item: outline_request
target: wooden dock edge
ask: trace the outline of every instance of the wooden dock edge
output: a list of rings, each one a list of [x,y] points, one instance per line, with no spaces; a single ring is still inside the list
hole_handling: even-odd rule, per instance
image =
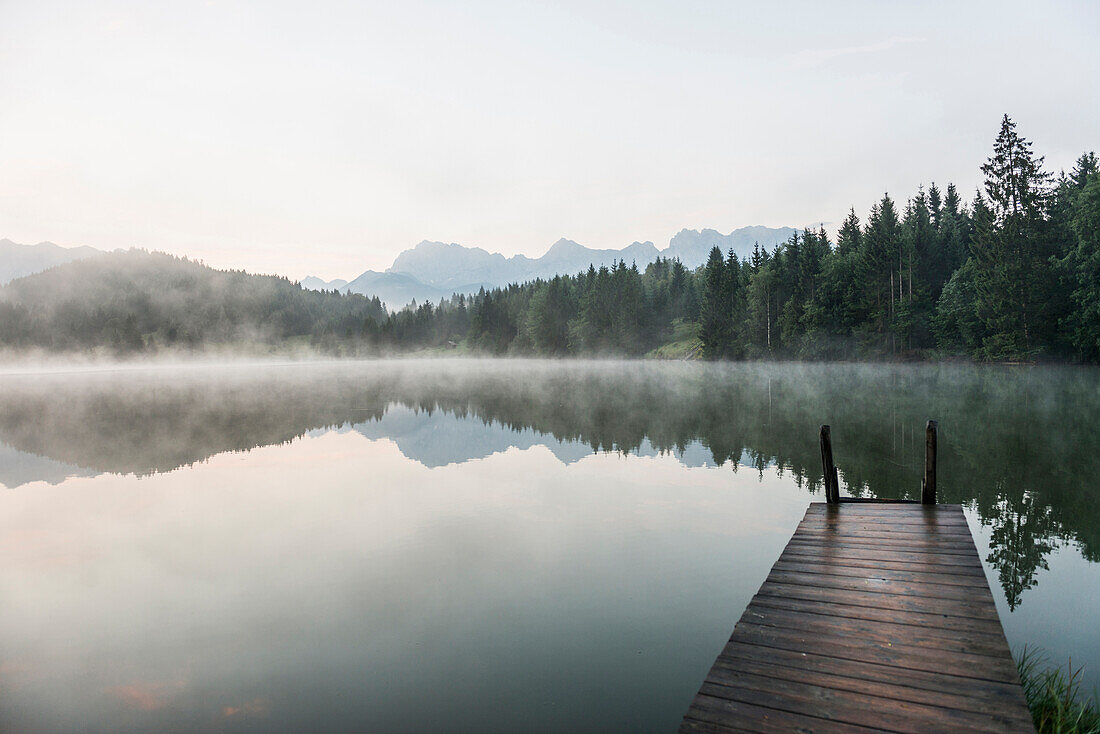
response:
[[[827,485],[828,503],[812,503],[788,544],[738,622],[683,718],[680,732],[780,731],[815,732],[1034,732],[1033,725],[999,617],[961,505],[837,502]],[[926,490],[935,491],[934,457]],[[934,443],[934,423],[928,429]]]

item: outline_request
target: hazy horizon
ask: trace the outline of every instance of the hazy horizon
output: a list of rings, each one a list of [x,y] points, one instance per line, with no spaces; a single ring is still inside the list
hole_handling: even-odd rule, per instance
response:
[[[140,247],[198,258],[213,266],[329,279],[387,267],[398,253],[423,240],[453,242],[506,255],[540,256],[560,236],[603,250],[649,239],[662,248],[680,228],[729,230],[756,224],[775,227],[839,221],[852,206],[862,218],[884,191],[903,201],[922,185],[954,183],[971,199],[1002,115],[1009,113],[1052,171],[1066,169],[1097,140],[1100,100],[1086,91],[1100,85],[1100,7],[1086,2],[888,5],[790,3],[777,8],[713,3],[685,9],[672,3],[573,5],[482,3],[473,6],[209,3],[186,9],[121,1],[106,4],[0,2],[0,238],[106,249]]]
[[[320,278],[313,270],[301,275],[272,271],[263,271],[246,265],[230,268],[202,261],[206,264],[217,269],[242,269],[252,274],[285,276],[295,281],[304,280],[312,277],[329,282],[342,278],[349,281],[370,271],[385,272],[392,270],[397,260],[387,265],[344,273],[334,278]],[[673,245],[674,237],[668,242],[640,241],[636,240],[617,247],[596,248],[568,237],[562,237],[548,245],[531,258],[536,260],[545,255],[559,242],[571,242],[593,250],[625,250],[633,245],[644,244],[652,244],[664,256],[671,259],[676,255],[666,253],[674,249]],[[57,246],[66,249],[77,249],[87,246],[79,243],[61,243],[44,240],[33,242],[19,242],[0,234],[0,243],[6,242],[19,247]],[[435,245],[458,246],[473,250],[486,250],[475,245],[442,241],[421,240],[404,249],[402,253],[415,251],[422,245]],[[835,236],[835,223],[823,222],[794,228],[800,230],[807,229],[815,232],[819,227],[824,227],[831,238]],[[202,259],[188,252],[162,250],[134,245],[134,249],[163,252],[197,261]],[[727,232],[718,232],[724,237],[741,230],[751,230],[760,225],[747,225]],[[702,233],[715,229],[704,227],[690,228],[686,227],[679,231]],[[525,256],[524,253],[501,253],[497,251],[487,251],[491,254],[500,254],[509,259]],[[102,249],[102,252],[113,252],[132,248]],[[760,242],[761,246],[770,249],[767,242]],[[525,282],[530,279],[521,279],[514,282]],[[783,227],[771,228],[782,231]],[[400,268],[393,272],[402,273]]]

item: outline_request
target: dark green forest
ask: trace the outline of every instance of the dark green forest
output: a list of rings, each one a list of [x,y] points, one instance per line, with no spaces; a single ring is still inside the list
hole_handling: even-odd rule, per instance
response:
[[[130,250],[77,261],[13,281],[0,290],[0,344],[12,347],[39,347],[63,352],[103,348],[122,354],[148,352],[166,348],[196,349],[215,344],[280,344],[295,338],[316,340],[332,333],[361,333],[364,323],[385,321],[386,311],[378,299],[308,290],[284,278],[214,270],[199,263],[161,253]]]
[[[864,224],[852,209],[833,244],[823,230],[802,232],[771,252],[759,248],[746,260],[714,248],[706,265],[689,274],[678,263],[660,260],[640,270],[628,264],[482,293],[472,300],[411,309],[399,318],[426,325],[423,330],[411,329],[408,338],[428,345],[450,327],[477,349],[499,353],[574,354],[642,354],[672,339],[679,325],[688,325],[704,357],[820,359],[965,357],[980,360],[1066,359],[1094,362],[1100,357],[1100,177],[1095,153],[1082,154],[1071,172],[1052,176],[1006,115],[986,165],[984,187],[967,206],[954,186],[923,188],[901,205],[887,193],[872,208]]]
[[[903,203],[885,193],[863,220],[851,209],[833,242],[823,229],[804,231],[771,251],[759,247],[746,259],[714,249],[705,265],[691,272],[676,260],[659,259],[642,269],[624,262],[574,275],[524,283],[388,312],[376,298],[306,290],[286,279],[212,270],[192,261],[137,251],[72,263],[12,283],[0,290],[0,345],[65,350],[105,348],[124,353],[245,341],[276,345],[294,339],[335,355],[352,355],[456,347],[487,354],[574,356],[639,356],[651,353],[719,359],[937,359],[958,357],[983,361],[1100,360],[1100,173],[1095,153],[1082,154],[1071,171],[1052,174],[1006,114],[982,172],[986,180],[968,204],[954,185],[923,187]]]

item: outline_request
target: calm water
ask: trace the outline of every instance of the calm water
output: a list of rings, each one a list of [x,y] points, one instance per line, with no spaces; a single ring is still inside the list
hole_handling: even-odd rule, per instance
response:
[[[822,500],[817,427],[830,422],[845,494],[911,498],[919,493],[925,420],[940,419],[940,500],[964,503],[1012,648],[1040,645],[1056,660],[1085,665],[1088,688],[1100,682],[1100,371],[1067,369],[435,361],[142,369],[0,376],[0,680],[0,732],[255,731],[672,731],[733,626],[811,502]]]

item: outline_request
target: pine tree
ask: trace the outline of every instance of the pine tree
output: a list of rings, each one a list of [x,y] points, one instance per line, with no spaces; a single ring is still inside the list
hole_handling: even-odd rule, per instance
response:
[[[1043,331],[1045,276],[1049,276],[1049,251],[1043,240],[1045,220],[1044,213],[1049,175],[1042,171],[1043,158],[1032,154],[1031,144],[1016,133],[1015,124],[1005,115],[991,156],[981,168],[986,177],[985,188],[992,217],[992,226],[976,230],[972,249],[975,260],[975,279],[978,313],[989,333],[983,346],[983,356],[995,359],[1029,357],[1036,351]]]
[[[862,232],[860,228],[860,222],[853,207],[838,231],[837,250],[838,254],[845,255],[859,251],[862,244]]]
[[[942,199],[939,189],[934,182],[930,186],[928,194],[928,204],[931,220],[934,227],[938,229],[941,223]]]
[[[732,247],[728,252],[725,267],[724,294],[728,324],[725,335],[726,341],[724,352],[727,357],[734,358],[742,357],[744,353],[744,345],[742,333],[744,329],[745,311],[745,298],[743,274],[744,269]]]
[[[1078,239],[1077,244],[1066,259],[1067,263],[1072,269],[1072,282],[1074,286],[1071,297],[1075,308],[1067,320],[1071,342],[1081,358],[1091,361],[1100,361],[1100,173],[1096,172],[1095,155],[1092,159],[1092,172],[1086,174],[1083,185],[1074,202],[1071,226]]]
[[[751,265],[753,272],[758,271],[765,259],[767,254],[766,251],[762,251],[757,240],[754,244],[754,249],[751,258]]]
[[[873,206],[862,240],[861,261],[861,274],[863,278],[863,302],[867,320],[865,326],[881,348],[890,351],[896,351],[897,345],[892,329],[900,298],[900,281],[899,270],[902,257],[900,224],[896,208],[890,196],[886,193],[880,202]]]
[[[778,312],[778,300],[776,296],[776,285],[779,280],[778,272],[781,266],[778,250],[773,254],[764,252],[757,270],[753,274],[746,289],[746,294],[748,317],[748,332],[744,343],[752,356],[769,356],[775,353],[777,344],[776,327]]]
[[[705,269],[698,335],[703,345],[703,355],[709,358],[716,358],[725,355],[729,345],[731,321],[727,266],[720,249],[716,245],[711,251]]]

